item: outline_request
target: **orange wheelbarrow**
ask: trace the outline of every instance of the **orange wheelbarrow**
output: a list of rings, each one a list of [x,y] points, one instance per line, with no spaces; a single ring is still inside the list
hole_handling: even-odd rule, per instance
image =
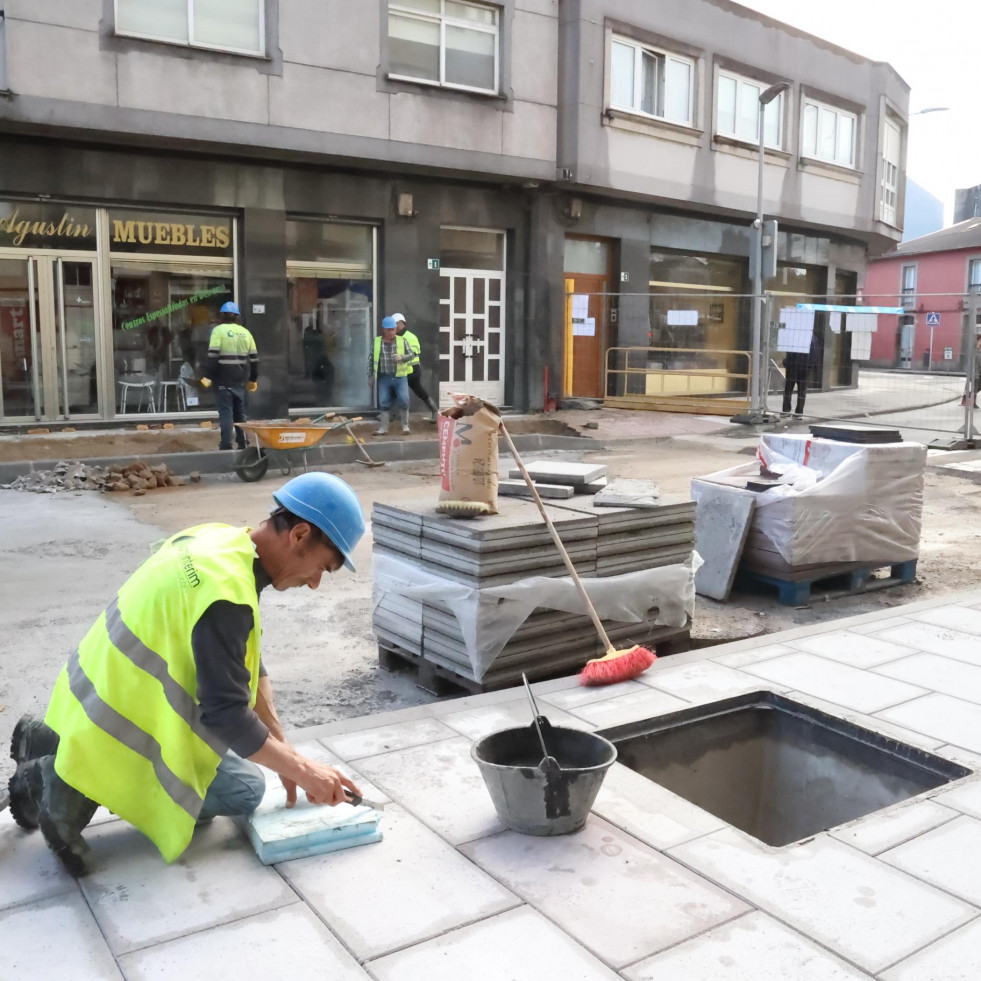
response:
[[[344,428],[362,457],[356,461],[371,468],[385,465],[372,459],[350,427],[354,423],[361,422],[363,417],[345,418],[332,414],[305,424],[277,421],[242,422],[235,425],[252,437],[254,444],[243,451],[235,464],[235,472],[240,479],[246,482],[258,481],[266,474],[272,458],[275,458],[283,475],[288,476],[295,468],[295,453],[301,453],[303,470],[307,469],[306,450],[318,444],[327,433]]]

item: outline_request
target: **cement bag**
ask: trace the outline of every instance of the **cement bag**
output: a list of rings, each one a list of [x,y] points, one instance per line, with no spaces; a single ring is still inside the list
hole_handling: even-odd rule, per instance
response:
[[[476,397],[467,395],[451,395],[454,405],[441,411],[438,417],[441,484],[437,511],[452,517],[475,517],[481,514],[496,514],[499,473],[499,458],[498,443],[501,418],[496,407]]]

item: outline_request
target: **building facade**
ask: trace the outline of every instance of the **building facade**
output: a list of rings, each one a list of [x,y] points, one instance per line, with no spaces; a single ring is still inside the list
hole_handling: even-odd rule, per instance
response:
[[[789,87],[766,111],[765,210],[781,221],[778,276],[768,287],[789,296],[852,292],[869,256],[890,249],[901,237],[908,89],[894,71],[724,0],[364,0],[187,0],[3,0],[0,87],[0,419],[5,423],[209,412],[211,395],[194,385],[218,308],[227,298],[237,301],[260,349],[260,384],[249,413],[269,417],[328,409],[371,409],[366,353],[383,314],[400,309],[422,341],[425,382],[442,395],[465,389],[507,406],[536,409],[545,403],[545,368],[553,395],[602,396],[607,350],[623,347],[747,348],[750,226],[756,205],[758,95],[774,81]],[[592,333],[568,331],[568,291],[590,296]],[[818,380],[848,384],[847,350],[828,348]],[[666,308],[711,294],[684,332],[667,323]]]
[[[981,218],[969,218],[952,226],[904,243],[895,250],[869,263],[864,295],[871,304],[902,306],[906,312],[901,315],[879,315],[877,331],[872,335],[871,365],[882,367],[958,372],[965,370],[965,345],[970,342],[967,293],[981,293]]]

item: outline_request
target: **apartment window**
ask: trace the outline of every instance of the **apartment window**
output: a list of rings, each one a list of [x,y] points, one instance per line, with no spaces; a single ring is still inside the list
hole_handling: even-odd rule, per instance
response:
[[[265,0],[115,0],[115,33],[156,41],[255,55],[264,55],[265,22]]]
[[[802,154],[807,157],[847,167],[854,168],[856,164],[855,152],[856,148],[857,118],[854,114],[809,100],[805,102],[802,126]]]
[[[692,125],[692,97],[694,66],[693,61],[619,38],[613,38],[611,48],[611,107],[686,125]]]
[[[716,130],[718,135],[755,143],[759,142],[759,98],[768,85],[727,73],[719,73],[717,85],[717,107]],[[763,121],[765,146],[775,149],[782,149],[783,139],[782,129],[783,117],[784,93],[782,93],[765,107]]]
[[[899,183],[901,140],[900,126],[886,118],[883,136],[881,192],[880,197],[880,220],[897,227]]]
[[[917,274],[917,267],[914,265],[903,266],[901,273],[901,294],[902,306],[907,309],[911,309],[915,307],[915,301]]]
[[[392,0],[388,6],[389,77],[398,78],[478,92],[498,93],[499,84],[499,10],[490,5],[453,0]]]
[[[969,260],[968,271],[968,288],[970,292],[981,293],[981,258]]]

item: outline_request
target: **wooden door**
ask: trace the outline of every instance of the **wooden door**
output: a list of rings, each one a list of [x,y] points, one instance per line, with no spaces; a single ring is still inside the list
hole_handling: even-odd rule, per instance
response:
[[[572,371],[571,396],[589,398],[603,398],[604,359],[606,347],[609,280],[606,276],[576,273],[565,276],[573,283],[571,343],[572,341]],[[588,299],[577,301],[576,297],[584,297]]]

